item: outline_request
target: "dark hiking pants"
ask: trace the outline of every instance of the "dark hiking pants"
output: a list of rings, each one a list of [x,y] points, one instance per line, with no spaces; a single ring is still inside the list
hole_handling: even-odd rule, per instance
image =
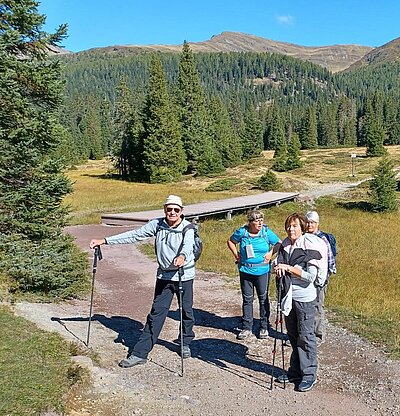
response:
[[[267,329],[269,326],[270,306],[268,294],[269,272],[258,276],[240,272],[240,281],[242,296],[242,329],[248,330],[252,331],[253,323],[253,314],[254,288],[257,294],[259,303],[260,324],[260,328]]]
[[[157,279],[152,307],[150,313],[147,317],[146,325],[138,341],[134,347],[132,353],[136,356],[145,359],[156,343],[169,311],[174,294],[176,293],[179,301],[178,282],[166,280]],[[182,282],[183,291],[182,296],[183,335],[183,344],[188,347],[195,336],[193,331],[194,319],[193,311],[192,307],[193,303],[193,279],[191,280]]]

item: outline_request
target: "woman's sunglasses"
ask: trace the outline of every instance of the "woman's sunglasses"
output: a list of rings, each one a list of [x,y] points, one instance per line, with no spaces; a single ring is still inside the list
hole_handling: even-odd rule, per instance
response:
[[[173,212],[178,213],[182,210],[179,208],[177,208],[167,207],[166,210],[168,212],[170,212],[175,211]]]

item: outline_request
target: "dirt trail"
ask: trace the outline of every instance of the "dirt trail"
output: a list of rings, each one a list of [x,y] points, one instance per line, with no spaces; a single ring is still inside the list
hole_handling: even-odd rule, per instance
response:
[[[68,403],[67,416],[152,415],[311,415],[400,415],[400,363],[388,360],[381,352],[358,337],[328,323],[327,340],[319,349],[318,385],[308,393],[295,392],[291,383],[283,389],[275,383],[270,391],[273,338],[261,341],[255,337],[245,341],[237,341],[235,328],[239,325],[241,302],[239,291],[231,288],[223,278],[215,274],[198,271],[195,287],[196,338],[192,345],[193,358],[185,360],[185,377],[180,377],[180,358],[177,354],[178,347],[174,342],[178,331],[179,317],[175,300],[158,343],[151,353],[147,365],[122,370],[116,365],[138,338],[152,301],[156,264],[139,253],[134,246],[108,246],[103,249],[104,259],[100,262],[96,278],[96,289],[90,346],[100,356],[101,366],[93,365],[89,359],[77,358],[91,370],[92,381],[86,390],[77,391]],[[89,303],[85,300],[58,304],[36,304],[20,303],[15,306],[15,311],[44,329],[58,331],[64,337],[81,343],[86,340]],[[88,241],[92,238],[114,234],[126,228],[99,226],[73,226],[68,230],[76,237],[78,245],[87,250]],[[291,347],[285,347],[285,358],[287,363]],[[278,354],[277,363],[280,368],[281,362]]]

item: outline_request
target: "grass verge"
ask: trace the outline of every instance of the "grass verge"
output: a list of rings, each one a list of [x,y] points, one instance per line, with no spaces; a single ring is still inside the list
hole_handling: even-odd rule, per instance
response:
[[[40,414],[47,411],[63,412],[63,401],[69,389],[73,383],[80,379],[80,371],[71,367],[71,345],[55,333],[49,333],[33,327],[31,323],[21,318],[15,316],[8,307],[0,306],[0,326],[2,330],[0,346],[0,372],[1,376],[0,391],[0,414],[18,416]]]

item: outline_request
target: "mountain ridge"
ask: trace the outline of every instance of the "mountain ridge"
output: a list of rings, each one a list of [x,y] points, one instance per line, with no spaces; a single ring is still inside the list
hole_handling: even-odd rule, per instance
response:
[[[239,32],[231,32],[227,31],[220,34],[212,36],[209,40],[198,42],[188,42],[193,52],[265,52],[283,54],[296,58],[312,62],[328,69],[333,72],[338,72],[342,71],[358,61],[375,48],[372,47],[352,44],[348,45],[314,46],[303,46],[269,39]],[[77,53],[86,53],[94,51],[132,53],[144,51],[177,52],[181,52],[182,45],[165,45],[161,44],[147,45],[131,45],[117,45],[97,48],[93,48]]]

